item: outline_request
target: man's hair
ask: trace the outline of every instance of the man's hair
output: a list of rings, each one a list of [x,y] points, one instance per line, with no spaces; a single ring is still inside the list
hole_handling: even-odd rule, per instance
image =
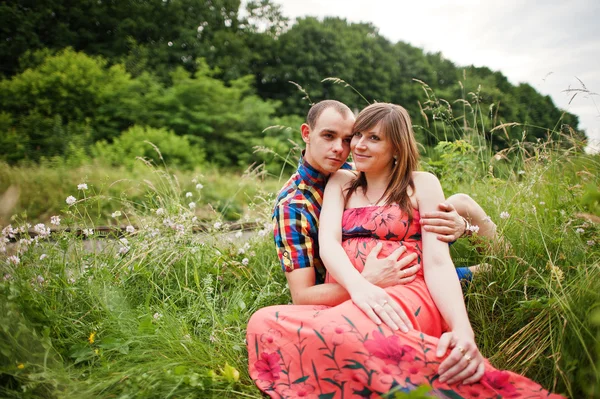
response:
[[[349,107],[342,103],[338,101],[334,100],[323,100],[311,106],[307,116],[307,122],[308,126],[312,129],[315,125],[322,112],[328,108],[332,108],[345,118],[348,113],[353,114]]]
[[[386,103],[376,103],[367,107],[360,112],[353,127],[353,134],[357,132],[367,132],[381,122],[381,131],[392,144],[392,151],[395,159],[391,168],[391,178],[385,191],[380,199],[386,199],[386,204],[397,203],[408,215],[412,220],[412,207],[408,193],[408,189],[415,190],[412,173],[418,169],[419,163],[419,155],[410,117],[406,109],[398,105]],[[360,172],[358,178],[352,182],[346,194],[345,204],[351,196],[359,187],[365,194],[368,188],[365,174]]]

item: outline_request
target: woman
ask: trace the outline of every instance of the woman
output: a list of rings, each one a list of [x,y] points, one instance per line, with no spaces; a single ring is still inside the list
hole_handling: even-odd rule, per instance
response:
[[[340,170],[330,179],[326,188],[320,220],[319,239],[322,259],[328,271],[327,280],[336,281],[347,289],[352,299],[334,307],[278,306],[262,309],[253,316],[248,325],[248,342],[250,374],[260,388],[273,398],[325,398],[374,397],[412,389],[423,384],[430,386],[435,397],[475,398],[520,397],[535,398],[552,397],[537,384],[514,373],[496,371],[483,359],[476,345],[447,245],[437,239],[435,234],[420,230],[419,212],[433,211],[444,198],[439,182],[433,175],[417,171],[418,154],[409,116],[401,106],[378,103],[364,109],[356,120],[351,147],[358,174]],[[422,266],[417,278],[409,284],[382,289],[367,282],[360,274],[367,254],[377,245],[383,246],[380,256],[386,256],[401,246],[418,255],[416,262]]]

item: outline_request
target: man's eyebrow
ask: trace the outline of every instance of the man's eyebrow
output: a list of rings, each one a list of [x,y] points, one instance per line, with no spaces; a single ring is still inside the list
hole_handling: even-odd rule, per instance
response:
[[[336,134],[337,136],[338,132],[336,131],[331,129],[325,128],[323,129],[318,133],[322,134],[325,133]]]

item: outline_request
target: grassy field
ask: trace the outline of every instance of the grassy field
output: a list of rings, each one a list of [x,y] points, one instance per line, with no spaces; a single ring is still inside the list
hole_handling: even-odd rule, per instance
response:
[[[90,166],[75,169],[0,167],[0,192],[17,185],[16,215],[1,235],[14,241],[0,257],[0,397],[131,398],[187,397],[256,398],[262,397],[246,373],[245,324],[252,313],[262,307],[291,301],[273,246],[269,218],[273,196],[282,182],[253,171],[242,176],[208,171],[174,175],[153,167],[132,174]],[[451,248],[456,264],[488,262],[493,267],[480,275],[464,290],[469,313],[481,351],[497,367],[523,373],[552,390],[574,398],[592,398],[600,396],[600,235],[598,230],[600,158],[541,144],[531,148],[515,148],[510,156],[484,157],[471,147],[459,142],[428,158],[423,168],[440,174],[447,195],[457,192],[468,192],[484,207],[511,248],[491,249],[483,242],[462,240]],[[78,227],[92,229],[99,225],[136,226],[120,237],[113,237],[102,250],[87,251],[85,235],[57,232],[46,238],[46,228]],[[257,222],[263,227],[241,237],[221,223],[232,219]],[[28,220],[40,234],[32,242],[20,229]],[[192,229],[200,224],[210,227],[207,235],[191,234]],[[51,226],[51,216],[60,216],[60,225]],[[76,201],[70,206],[65,201],[71,194]],[[76,187],[81,183],[87,184],[87,191]]]

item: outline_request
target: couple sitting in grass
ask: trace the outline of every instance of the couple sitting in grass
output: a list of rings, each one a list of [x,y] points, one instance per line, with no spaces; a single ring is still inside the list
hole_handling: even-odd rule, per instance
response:
[[[298,168],[279,194],[274,212],[274,232],[279,258],[286,275],[294,304],[268,307],[257,311],[248,322],[247,335],[250,375],[260,389],[273,398],[337,398],[393,396],[395,392],[410,391],[421,385],[429,385],[432,396],[446,398],[555,397],[527,378],[508,371],[497,371],[480,355],[466,311],[459,280],[471,278],[476,269],[455,269],[449,254],[448,244],[467,232],[471,225],[479,227],[478,235],[495,240],[495,226],[476,202],[466,195],[456,195],[445,200],[438,178],[418,170],[418,153],[410,119],[405,109],[397,105],[378,103],[368,106],[356,118],[345,104],[329,100],[313,105],[301,129],[306,148]],[[351,150],[355,171],[345,162]]]

